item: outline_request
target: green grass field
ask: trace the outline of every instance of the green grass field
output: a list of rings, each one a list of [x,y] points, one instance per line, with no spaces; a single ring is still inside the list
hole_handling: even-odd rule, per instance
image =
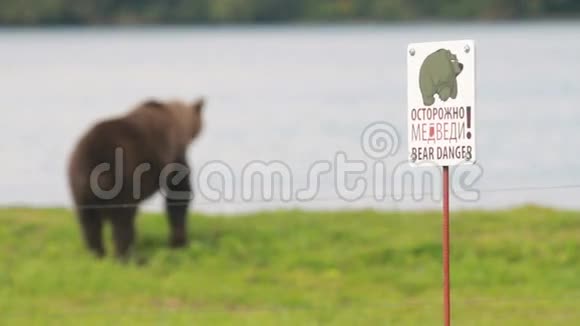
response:
[[[191,244],[185,250],[166,249],[167,225],[161,214],[142,214],[138,220],[138,243],[135,254],[143,263],[120,264],[109,258],[99,261],[91,258],[81,245],[80,234],[72,212],[62,209],[5,209],[0,211],[0,325],[33,324],[78,325],[126,324],[281,325],[441,325],[441,287],[440,216],[438,212],[414,213],[387,213],[370,211],[317,213],[298,211],[266,212],[237,218],[193,215],[190,221]],[[492,212],[453,212],[452,217],[452,256],[453,320],[455,325],[580,325],[580,213],[533,207],[523,207],[518,209]]]

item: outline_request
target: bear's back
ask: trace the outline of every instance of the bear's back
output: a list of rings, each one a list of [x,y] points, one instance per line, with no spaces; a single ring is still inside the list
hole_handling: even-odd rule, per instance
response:
[[[101,202],[100,198],[93,193],[94,184],[91,188],[91,174],[101,164],[106,163],[108,168],[98,174],[98,184],[100,189],[109,190],[118,182],[122,182],[123,186],[122,191],[111,202],[120,202],[135,201],[131,197],[135,171],[142,164],[147,164],[147,173],[142,175],[142,183],[140,191],[145,197],[157,190],[157,179],[162,163],[167,160],[166,145],[168,141],[169,129],[164,118],[166,114],[161,111],[151,115],[150,112],[138,110],[122,117],[103,121],[95,125],[81,138],[72,155],[69,166],[69,180],[75,202],[86,205]],[[120,169],[121,175],[117,175]]]

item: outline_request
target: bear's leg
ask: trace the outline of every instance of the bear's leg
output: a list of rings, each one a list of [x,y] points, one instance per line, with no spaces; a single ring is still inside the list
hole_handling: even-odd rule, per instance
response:
[[[451,88],[451,94],[450,96],[452,99],[456,99],[458,93],[457,80],[454,80],[453,84]]]
[[[114,245],[115,243],[115,253],[117,257],[124,260],[129,257],[129,251],[134,242],[135,236],[135,216],[137,211],[137,207],[124,207],[122,208],[117,208],[111,209],[109,214],[112,226]]]
[[[445,87],[441,87],[439,91],[439,96],[442,101],[447,101],[449,98],[451,94],[451,88],[449,87],[443,86]]]
[[[428,106],[432,105],[435,101],[435,99],[433,95],[429,96],[427,95],[426,97],[424,94],[423,99],[423,101],[424,105]]]
[[[171,231],[169,239],[169,245],[173,248],[177,248],[185,246],[187,241],[187,213],[192,194],[192,190],[189,178],[189,171],[186,176],[180,181],[175,184],[171,184],[171,180],[167,182],[167,186],[168,190],[165,195],[166,199],[166,209],[168,216],[169,223]]]
[[[105,251],[102,238],[103,220],[99,213],[98,209],[91,209],[79,208],[77,212],[85,241],[86,244],[89,250],[95,254],[99,258],[105,256]]]

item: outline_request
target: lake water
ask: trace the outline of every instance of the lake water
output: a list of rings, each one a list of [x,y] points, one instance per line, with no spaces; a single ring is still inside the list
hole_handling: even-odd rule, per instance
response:
[[[473,187],[481,190],[480,198],[472,202],[452,197],[453,208],[493,208],[532,203],[569,208],[580,208],[580,136],[580,22],[543,22],[515,24],[451,24],[344,26],[220,27],[162,28],[0,29],[2,108],[0,154],[0,205],[69,206],[71,202],[65,176],[67,158],[78,137],[96,120],[121,113],[147,97],[192,99],[203,94],[207,99],[206,117],[207,129],[190,150],[191,161],[198,170],[208,161],[221,161],[231,167],[235,175],[225,183],[237,187],[241,182],[242,169],[251,161],[282,161],[292,169],[294,190],[306,183],[308,167],[317,161],[332,161],[340,151],[349,159],[375,163],[361,148],[360,134],[372,122],[385,121],[395,126],[401,136],[399,152],[383,162],[389,175],[406,157],[406,45],[411,42],[453,39],[474,39],[477,47],[477,96],[478,158],[483,174]],[[195,208],[202,211],[225,212],[278,208],[333,209],[369,207],[388,210],[438,208],[437,198],[393,198],[391,184],[401,184],[397,177],[387,178],[386,199],[376,201],[369,189],[361,199],[351,202],[338,198],[334,177],[325,174],[320,180],[319,195],[313,200],[244,200],[238,189],[232,202],[215,202],[198,195]],[[362,180],[370,187],[378,177],[368,170]],[[161,209],[161,200],[158,196],[147,203],[148,209]]]

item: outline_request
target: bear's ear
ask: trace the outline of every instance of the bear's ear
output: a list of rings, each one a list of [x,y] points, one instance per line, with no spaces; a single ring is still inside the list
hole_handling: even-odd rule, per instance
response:
[[[192,105],[193,109],[194,109],[195,113],[200,114],[205,104],[205,100],[204,98],[200,98],[196,100],[195,100]]]
[[[162,108],[164,107],[164,104],[161,102],[155,99],[152,99],[152,98],[145,101],[140,105],[143,107]]]

